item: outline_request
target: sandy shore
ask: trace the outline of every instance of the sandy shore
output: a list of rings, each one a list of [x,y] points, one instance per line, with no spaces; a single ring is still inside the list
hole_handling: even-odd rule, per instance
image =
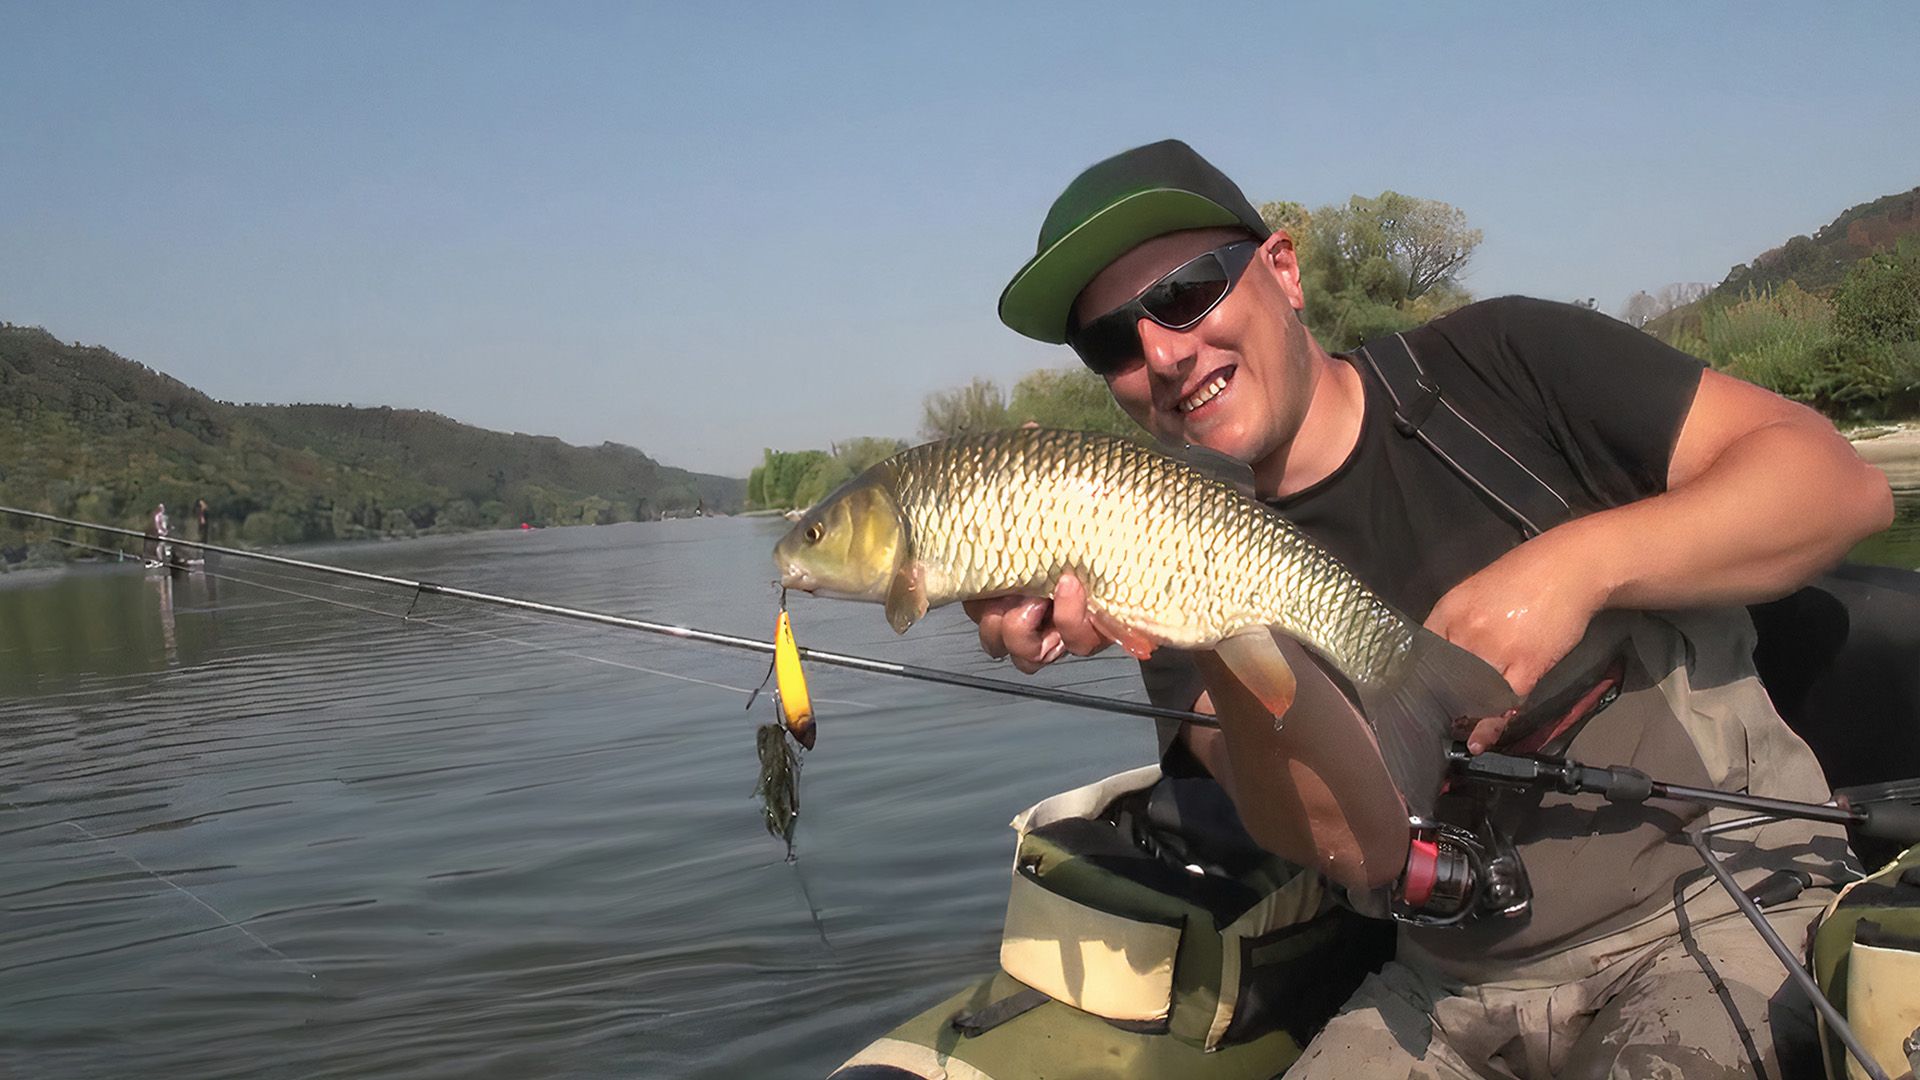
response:
[[[1880,429],[1881,433],[1853,440],[1853,446],[1863,459],[1881,468],[1887,475],[1892,485],[1897,488],[1909,488],[1920,487],[1920,423],[1908,423],[1889,429]]]

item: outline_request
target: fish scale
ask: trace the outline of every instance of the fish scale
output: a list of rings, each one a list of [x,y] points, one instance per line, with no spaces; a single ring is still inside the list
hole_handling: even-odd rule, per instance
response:
[[[1201,648],[1248,627],[1275,626],[1308,644],[1357,684],[1389,680],[1413,639],[1413,626],[1283,517],[1212,476],[1128,439],[1090,433],[1029,430],[962,437],[906,450],[884,464],[933,605],[957,598],[1012,592],[1049,596],[1062,573],[1071,568],[1086,586],[1090,607],[1170,645]]]

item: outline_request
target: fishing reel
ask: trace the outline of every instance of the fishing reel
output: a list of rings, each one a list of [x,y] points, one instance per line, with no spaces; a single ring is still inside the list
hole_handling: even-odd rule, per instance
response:
[[[1412,833],[1406,868],[1391,890],[1388,912],[1394,919],[1414,925],[1432,927],[1455,926],[1484,917],[1517,918],[1530,909],[1532,891],[1523,863],[1513,845],[1481,816],[1476,829],[1415,816],[1408,819]]]

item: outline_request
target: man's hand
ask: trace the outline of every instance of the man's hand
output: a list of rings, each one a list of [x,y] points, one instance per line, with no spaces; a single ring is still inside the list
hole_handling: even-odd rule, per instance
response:
[[[1093,626],[1088,614],[1085,587],[1070,571],[1061,576],[1052,599],[1018,596],[1007,596],[965,601],[962,608],[978,625],[982,648],[991,658],[1007,658],[1023,673],[1030,674],[1070,653],[1086,657],[1106,649],[1112,640]]]
[[[1453,588],[1437,602],[1426,621],[1427,628],[1484,659],[1500,672],[1523,700],[1544,675],[1580,642],[1593,618],[1606,603],[1606,589],[1584,571],[1592,562],[1579,560],[1566,540],[1574,534],[1552,530],[1515,548]],[[1497,744],[1513,714],[1476,720],[1466,734],[1470,752],[1477,754]]]

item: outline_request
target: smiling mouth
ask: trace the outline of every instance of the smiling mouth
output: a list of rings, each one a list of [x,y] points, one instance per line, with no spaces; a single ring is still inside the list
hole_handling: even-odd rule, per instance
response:
[[[1182,414],[1191,413],[1207,404],[1226,388],[1233,375],[1233,368],[1229,367],[1216,374],[1198,389],[1178,402],[1176,407]]]

